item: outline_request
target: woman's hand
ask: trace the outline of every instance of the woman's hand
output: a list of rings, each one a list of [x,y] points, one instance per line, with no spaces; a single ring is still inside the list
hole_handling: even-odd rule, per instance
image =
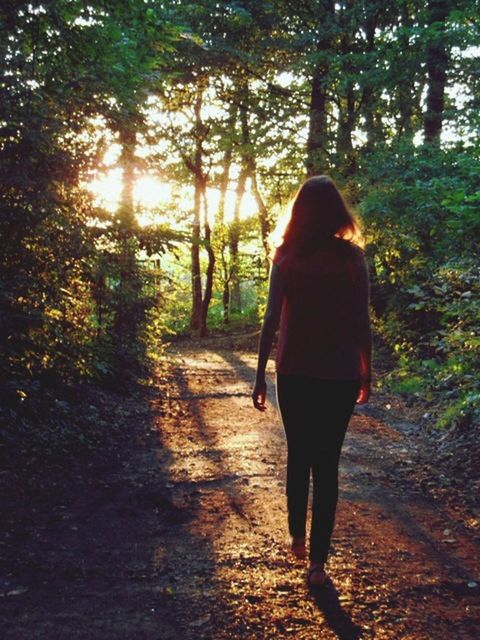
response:
[[[368,402],[370,395],[371,381],[370,377],[360,378],[360,387],[358,396],[356,402],[358,404],[365,404]]]
[[[265,401],[267,392],[265,379],[261,379],[256,381],[252,392],[252,398],[254,407],[258,410],[262,412],[266,410]]]

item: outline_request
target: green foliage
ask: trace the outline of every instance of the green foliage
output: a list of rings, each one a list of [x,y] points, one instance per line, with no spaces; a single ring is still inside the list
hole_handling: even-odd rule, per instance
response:
[[[398,364],[391,388],[403,392],[424,392],[439,405],[439,426],[455,423],[464,425],[477,420],[480,412],[478,372],[480,368],[480,281],[478,240],[480,220],[479,179],[480,161],[478,149],[472,147],[437,150],[400,146],[373,155],[369,167],[370,181],[364,184],[365,195],[362,202],[362,210],[366,225],[373,279],[372,296],[378,330],[397,356]]]
[[[81,431],[81,388],[92,383],[127,391],[144,367],[161,352],[161,340],[188,331],[191,309],[191,207],[197,205],[202,274],[206,273],[208,235],[204,218],[211,217],[211,245],[216,258],[212,301],[207,313],[210,329],[225,329],[224,304],[235,285],[241,304],[229,302],[229,329],[260,322],[266,299],[265,235],[304,176],[306,155],[323,159],[314,170],[332,174],[359,206],[366,231],[372,279],[372,301],[378,333],[397,359],[390,381],[396,392],[424,396],[438,407],[438,426],[471,424],[479,418],[479,321],[480,149],[475,135],[478,129],[478,16],[472,2],[464,2],[434,21],[429,3],[301,2],[294,12],[288,2],[190,2],[139,0],[85,3],[78,0],[32,1],[2,5],[0,109],[0,293],[2,436],[9,447],[34,441],[47,449],[100,441],[103,425],[92,408],[87,423],[100,428]],[[161,214],[163,225],[138,226],[133,198],[135,180],[149,170],[190,195],[194,184],[235,194],[237,221],[229,223],[225,208],[207,212],[210,202],[186,204],[174,198]],[[105,149],[113,142],[121,144],[122,202],[114,217],[97,207],[83,185],[99,173]],[[429,106],[422,97],[433,88],[426,64],[433,51],[443,54],[447,72],[443,86],[445,101],[433,119],[443,127],[443,137],[422,145]],[[247,215],[240,205],[239,175],[249,185],[263,216]],[[150,257],[161,265],[151,269]]]
[[[414,394],[418,395],[422,392],[424,388],[425,382],[423,378],[417,375],[405,375],[403,376],[398,373],[395,379],[390,383],[390,387],[394,392],[402,394]]]
[[[74,391],[91,380],[114,383],[119,390],[134,379],[136,369],[145,360],[146,344],[145,331],[155,299],[136,257],[140,247],[163,251],[171,238],[159,229],[155,237],[110,225],[106,213],[95,207],[91,196],[80,184],[96,167],[104,145],[98,126],[108,121],[115,131],[128,113],[128,124],[136,130],[143,124],[138,104],[145,99],[145,89],[160,81],[159,74],[180,31],[168,23],[156,4],[135,2],[86,5],[82,2],[61,0],[54,2],[13,3],[2,8],[0,111],[0,232],[3,247],[0,262],[1,363],[0,368],[0,389],[2,396],[1,439],[11,447],[20,442],[23,447],[44,445],[45,450],[96,441],[96,435],[76,431],[81,419],[74,417],[80,403]]]

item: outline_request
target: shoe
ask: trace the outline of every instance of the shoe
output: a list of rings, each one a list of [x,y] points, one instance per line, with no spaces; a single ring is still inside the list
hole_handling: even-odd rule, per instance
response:
[[[302,560],[306,558],[306,542],[305,537],[292,537],[291,544],[291,550],[297,559]]]
[[[328,579],[326,572],[325,572],[323,563],[311,563],[310,567],[307,574],[307,582],[309,587],[320,587],[325,585]]]

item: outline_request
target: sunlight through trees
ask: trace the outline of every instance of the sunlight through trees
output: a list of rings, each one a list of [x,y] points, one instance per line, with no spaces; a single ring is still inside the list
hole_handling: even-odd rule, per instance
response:
[[[379,345],[393,359],[388,384],[402,393],[421,394],[431,403],[439,425],[469,425],[479,417],[480,395],[477,376],[480,344],[478,251],[480,186],[478,85],[479,21],[474,0],[405,2],[307,0],[295,6],[285,1],[197,2],[139,0],[86,3],[79,0],[32,1],[1,7],[1,220],[0,303],[2,319],[2,394],[6,399],[1,417],[6,442],[41,440],[34,417],[40,403],[50,428],[68,432],[69,392],[76,384],[93,383],[128,389],[160,350],[162,338],[184,332],[205,335],[210,331],[256,327],[265,302],[271,234],[299,183],[307,174],[326,173],[335,179],[363,218],[372,282],[372,302]]]

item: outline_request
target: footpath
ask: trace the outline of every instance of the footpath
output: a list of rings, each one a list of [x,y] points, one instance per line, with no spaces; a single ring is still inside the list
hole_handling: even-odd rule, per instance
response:
[[[288,551],[284,488],[286,451],[284,435],[274,401],[273,370],[270,366],[269,408],[263,415],[251,408],[250,393],[255,370],[255,353],[212,342],[196,345],[188,341],[171,346],[172,366],[162,371],[145,396],[119,401],[118,411],[127,417],[122,447],[72,470],[54,473],[44,482],[32,472],[19,469],[17,478],[2,477],[4,521],[0,535],[2,570],[0,577],[0,638],[7,640],[101,640],[279,640],[287,637],[297,640],[369,639],[386,640],[477,640],[480,626],[479,514],[448,490],[448,480],[435,463],[431,446],[420,430],[394,407],[386,408],[383,397],[374,397],[370,406],[357,409],[349,427],[341,460],[340,499],[328,570],[331,582],[316,594],[305,587],[306,564],[293,560]]]

